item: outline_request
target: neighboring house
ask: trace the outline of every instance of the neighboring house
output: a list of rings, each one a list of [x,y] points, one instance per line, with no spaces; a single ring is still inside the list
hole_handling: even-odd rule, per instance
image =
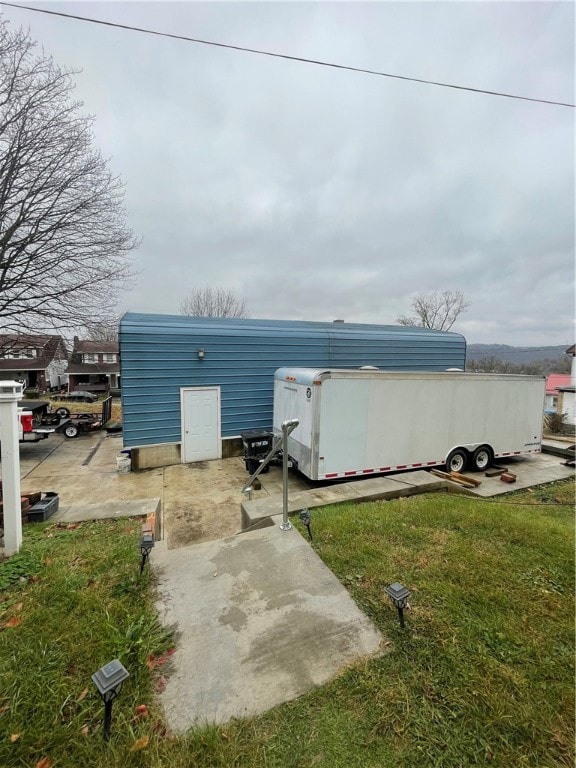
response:
[[[272,428],[273,392],[275,370],[282,367],[353,368],[370,365],[384,370],[437,371],[453,368],[465,370],[466,340],[459,334],[412,327],[341,323],[192,317],[127,313],[120,322],[120,340],[122,384],[123,434],[124,447],[133,448],[133,466],[140,468],[233,455],[242,443],[238,436],[245,431]]]
[[[565,414],[564,423],[572,426],[576,426],[576,345],[572,345],[564,353],[572,358],[570,381],[568,385],[559,387],[559,395],[557,409],[558,413]]]
[[[87,340],[81,340],[75,335],[72,354],[68,368],[69,380],[69,391],[86,390],[95,393],[107,392],[111,389],[119,388],[120,380],[119,345],[115,342],[102,342]]]
[[[558,413],[557,407],[559,396],[559,388],[571,385],[570,384],[570,374],[564,374],[552,373],[547,376],[546,383],[546,389],[544,409],[546,413]]]
[[[67,384],[67,376],[68,354],[62,337],[58,335],[24,335],[6,334],[0,336],[0,379],[20,381],[24,383],[25,388],[33,388],[42,391],[59,389]]]

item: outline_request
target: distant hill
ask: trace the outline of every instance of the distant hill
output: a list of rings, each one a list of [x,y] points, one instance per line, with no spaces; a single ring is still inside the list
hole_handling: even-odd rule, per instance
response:
[[[544,360],[553,360],[559,358],[564,358],[564,353],[570,344],[553,346],[531,347],[518,347],[506,345],[492,344],[467,344],[467,361],[478,361],[488,358],[496,358],[502,361],[519,365]]]

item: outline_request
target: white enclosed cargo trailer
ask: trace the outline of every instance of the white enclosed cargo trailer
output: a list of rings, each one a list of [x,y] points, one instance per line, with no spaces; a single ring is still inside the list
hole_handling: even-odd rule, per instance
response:
[[[468,468],[485,470],[495,458],[541,452],[545,383],[545,377],[455,372],[395,372],[372,370],[319,370],[304,368],[281,368],[276,371],[274,387],[274,431],[280,431],[282,421],[298,418],[299,425],[289,437],[289,454],[302,473],[313,480],[331,479],[445,465],[452,471],[462,471]]]

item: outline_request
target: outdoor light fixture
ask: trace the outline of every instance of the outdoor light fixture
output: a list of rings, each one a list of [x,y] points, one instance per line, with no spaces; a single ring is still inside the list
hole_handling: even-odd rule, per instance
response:
[[[197,351],[197,355],[199,360],[203,360],[205,356],[205,350],[201,348],[200,347]]]
[[[123,683],[130,675],[118,659],[114,659],[92,675],[92,679],[97,688],[105,707],[104,722],[104,741],[110,740],[110,734],[112,718],[112,704],[119,694],[122,688]]]
[[[151,550],[154,546],[154,534],[150,531],[145,531],[142,535],[140,546],[140,550],[142,558],[140,566],[140,574],[142,574],[144,567],[149,556]]]
[[[310,510],[306,508],[301,510],[299,514],[299,518],[303,525],[307,528],[308,534],[310,541],[314,540],[313,539],[311,532],[310,526],[311,520]]]
[[[389,585],[386,589],[386,593],[390,598],[394,606],[397,608],[401,627],[405,628],[403,611],[408,605],[408,598],[413,593],[400,583],[395,582]]]

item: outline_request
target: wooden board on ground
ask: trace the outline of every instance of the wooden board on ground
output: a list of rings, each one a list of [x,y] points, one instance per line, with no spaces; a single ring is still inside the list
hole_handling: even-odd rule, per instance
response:
[[[481,482],[458,473],[448,473],[435,469],[431,469],[430,473],[447,480],[454,482],[463,487],[470,488],[477,487]]]

